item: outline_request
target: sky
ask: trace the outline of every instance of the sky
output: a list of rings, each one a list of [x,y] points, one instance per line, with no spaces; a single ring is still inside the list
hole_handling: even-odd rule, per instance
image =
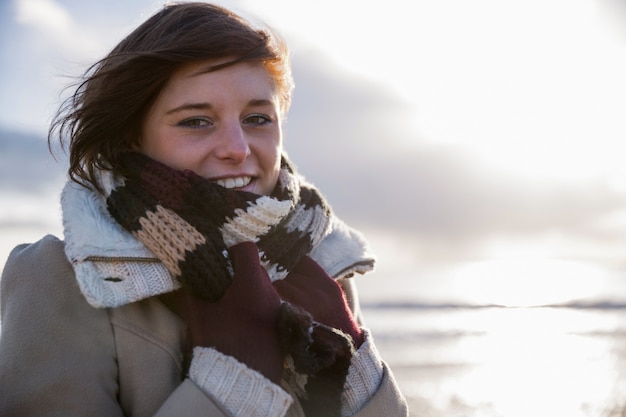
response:
[[[615,293],[615,289],[626,290],[624,251],[626,243],[626,164],[622,163],[626,140],[626,3],[619,0],[475,0],[404,1],[322,0],[306,5],[288,0],[215,2],[276,29],[290,45],[296,85],[292,108],[285,125],[286,149],[303,174],[323,190],[338,216],[367,234],[380,262],[373,279],[387,283],[390,296],[449,298],[469,296],[473,302],[531,304]],[[2,0],[0,12],[0,265],[13,245],[48,232],[62,234],[57,199],[63,183],[63,153],[58,164],[48,156],[44,140],[48,124],[72,80],[162,5],[155,0]],[[382,294],[379,286],[366,284],[365,297]]]

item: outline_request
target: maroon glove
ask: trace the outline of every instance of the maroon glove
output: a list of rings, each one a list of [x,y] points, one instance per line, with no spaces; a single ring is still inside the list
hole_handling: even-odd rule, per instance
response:
[[[200,298],[183,289],[162,297],[165,303],[185,320],[188,326],[190,348],[197,346],[210,347],[235,358],[249,367],[258,371],[275,383],[279,383],[282,374],[284,355],[280,346],[277,334],[277,320],[281,307],[281,302],[264,268],[260,264],[257,246],[251,242],[244,242],[230,248],[229,252],[234,272],[233,281],[220,299],[214,303]]]
[[[274,286],[282,298],[290,304],[285,304],[281,318],[281,336],[287,335],[284,345],[294,361],[296,372],[307,374],[306,395],[299,400],[307,416],[339,417],[341,409],[341,397],[345,380],[349,370],[354,347],[358,347],[363,343],[364,335],[355,321],[341,288],[315,261],[305,256],[285,279],[275,282]],[[282,332],[283,327],[291,330],[288,332]],[[317,326],[314,322],[322,324]]]
[[[363,333],[355,320],[346,300],[345,295],[339,284],[326,273],[314,260],[305,256],[285,279],[277,281],[274,285],[282,299],[301,307],[313,316],[315,321],[340,330],[347,334],[351,337],[356,348],[360,347],[364,339]]]

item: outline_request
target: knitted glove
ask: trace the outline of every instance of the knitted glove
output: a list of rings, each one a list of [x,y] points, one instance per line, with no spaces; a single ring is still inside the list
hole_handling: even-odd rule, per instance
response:
[[[307,374],[306,395],[301,398],[301,403],[307,416],[339,416],[341,409],[341,396],[355,346],[359,346],[363,343],[364,335],[353,317],[341,288],[315,261],[305,256],[285,279],[275,282],[274,286],[283,299],[289,302],[284,305],[279,326],[281,340],[287,351],[293,358],[296,372]]]
[[[233,281],[219,300],[212,302],[196,296],[184,288],[162,297],[165,303],[185,320],[188,326],[188,336],[190,344],[187,348],[187,352],[197,346],[210,347],[235,358],[249,367],[261,373],[275,383],[279,383],[282,375],[284,357],[277,335],[277,320],[281,307],[281,302],[264,268],[260,265],[258,251],[255,244],[251,242],[244,242],[230,248],[229,252],[234,272]]]
[[[313,260],[305,255],[285,279],[277,281],[273,284],[283,300],[299,306],[311,314],[314,320],[318,322],[342,331],[350,336],[356,348],[360,347],[364,340],[364,336],[362,331],[354,318],[340,285],[333,279]]]

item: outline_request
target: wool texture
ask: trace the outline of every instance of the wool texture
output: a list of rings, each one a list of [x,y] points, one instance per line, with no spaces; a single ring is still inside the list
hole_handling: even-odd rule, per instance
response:
[[[111,192],[107,199],[107,209],[113,218],[154,253],[187,291],[210,304],[217,303],[230,287],[237,272],[229,257],[229,249],[240,243],[253,242],[258,250],[259,262],[272,282],[286,278],[307,254],[311,252],[330,232],[332,215],[330,208],[316,188],[306,182],[297,174],[287,158],[283,156],[277,185],[271,196],[261,196],[246,192],[230,190],[209,181],[192,172],[172,169],[139,153],[122,154],[124,181]],[[341,331],[315,321],[307,311],[283,301],[276,323],[278,341],[282,350],[292,358],[296,372],[306,377],[307,381],[301,402],[307,416],[340,417],[341,398],[352,355],[355,350],[352,338]]]
[[[212,301],[220,298],[232,280],[232,266],[228,257],[228,248],[238,243],[250,241],[257,245],[261,262],[272,281],[285,278],[303,256],[310,252],[330,232],[331,210],[319,191],[300,177],[286,156],[282,157],[278,183],[271,196],[261,196],[251,193],[226,189],[205,179],[190,171],[176,170],[138,153],[126,153],[121,158],[125,174],[123,184],[115,188],[107,198],[107,208],[112,217],[156,255],[179,282],[197,296]]]

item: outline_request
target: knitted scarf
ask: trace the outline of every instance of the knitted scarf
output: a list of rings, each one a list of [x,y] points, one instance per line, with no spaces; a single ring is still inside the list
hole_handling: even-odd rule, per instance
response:
[[[228,248],[238,243],[249,241],[256,243],[261,263],[272,281],[284,278],[330,231],[331,211],[318,190],[298,176],[287,158],[283,155],[277,185],[271,196],[260,196],[252,193],[230,190],[209,181],[190,171],[181,171],[170,168],[139,153],[122,154],[121,162],[125,173],[124,183],[113,190],[107,199],[108,211],[117,222],[136,237],[161,260],[172,275],[190,292],[209,301],[219,300],[232,281],[233,272],[228,255]],[[307,416],[340,416],[340,398],[354,348],[351,338],[339,330],[315,322],[307,312],[284,301],[277,325],[281,344],[293,361],[294,371],[308,379],[304,392],[298,393]]]
[[[138,153],[126,153],[121,158],[125,175],[124,184],[114,189],[107,199],[107,208],[114,219],[139,240],[159,258],[174,277],[184,286],[198,296],[213,301],[220,298],[232,280],[232,273],[227,248],[245,241],[256,242],[261,260],[272,281],[286,277],[292,268],[329,233],[331,210],[318,190],[298,176],[287,158],[283,156],[277,185],[271,196],[261,196],[251,193],[226,189],[205,179],[190,171],[176,170]]]

